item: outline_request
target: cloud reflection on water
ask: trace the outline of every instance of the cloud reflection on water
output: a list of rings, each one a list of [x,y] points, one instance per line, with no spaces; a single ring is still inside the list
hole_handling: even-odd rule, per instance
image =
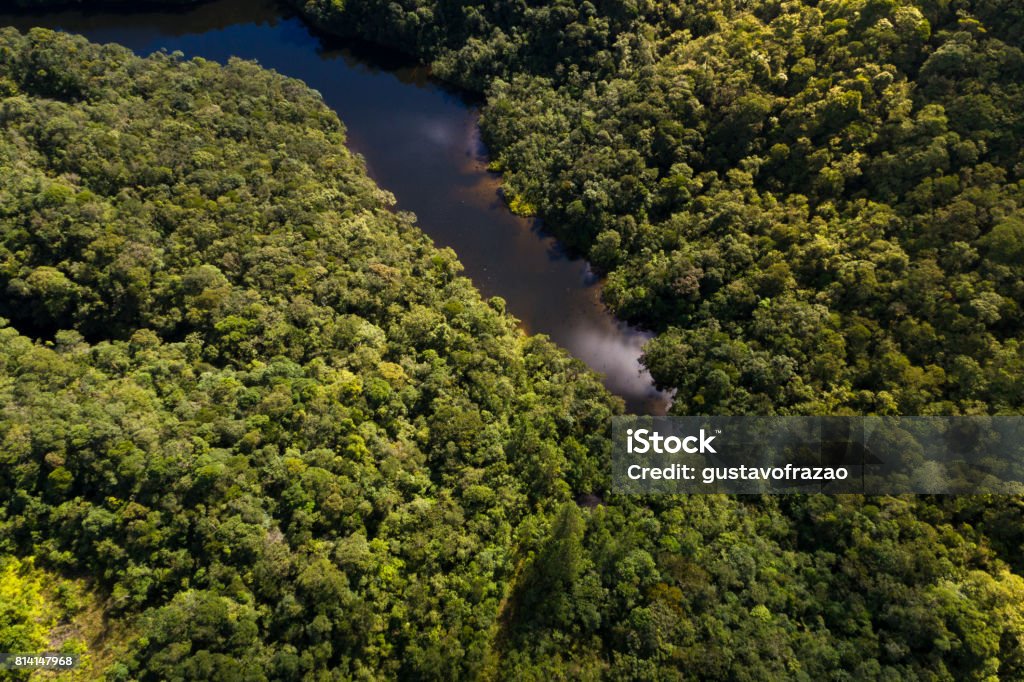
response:
[[[535,220],[512,215],[501,196],[501,177],[489,171],[477,124],[478,112],[464,97],[428,78],[427,70],[355,45],[323,40],[295,17],[284,14],[272,0],[217,0],[191,7],[134,12],[113,12],[97,9],[5,17],[6,22],[24,29],[31,25],[45,25],[82,33],[93,40],[119,42],[144,55],[161,48],[223,62],[234,56],[254,60],[285,75],[301,79],[321,93],[326,104],[337,112],[348,130],[348,145],[365,158],[371,177],[397,198],[397,209],[415,212],[420,226],[438,245],[454,248],[468,275],[485,296],[501,296],[527,332],[544,334],[604,375],[606,387],[624,398],[631,412],[663,412],[669,398],[655,391],[638,361],[646,334],[614,319],[600,302],[600,284],[584,260],[570,256]]]

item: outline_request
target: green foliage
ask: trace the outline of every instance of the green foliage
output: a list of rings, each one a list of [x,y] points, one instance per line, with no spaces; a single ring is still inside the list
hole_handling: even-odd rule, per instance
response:
[[[715,496],[634,500],[607,495],[594,509],[578,509],[574,496],[603,491],[608,417],[621,408],[584,367],[540,338],[526,337],[462,278],[453,252],[436,249],[366,176],[336,117],[303,85],[239,61],[223,66],[161,54],[145,59],[63,34],[0,32],[0,351],[0,546],[62,571],[93,575],[108,598],[108,615],[134,623],[128,651],[107,670],[111,679],[1017,679],[1024,676],[1024,634],[1020,504],[1004,499],[727,498]],[[1012,2],[943,3],[935,2],[449,3],[310,0],[302,6],[321,26],[401,46],[434,62],[438,74],[490,92],[483,127],[520,211],[535,211],[609,273],[606,296],[618,311],[659,329],[646,361],[685,412],[977,412],[1019,409],[1024,400],[1019,336],[1021,199],[1019,14]]]
[[[3,652],[22,653],[36,653],[46,650],[48,630],[54,625],[52,614],[47,612],[40,575],[33,573],[31,560],[23,561],[13,557],[0,557],[0,648]]]
[[[1024,201],[1024,71],[1020,4],[1009,1],[854,0],[842,2],[757,1],[543,3],[355,0],[343,4],[294,0],[304,13],[325,28],[395,45],[428,61],[440,76],[488,94],[481,127],[517,211],[537,212],[556,235],[585,253],[609,275],[604,297],[617,314],[660,332],[644,358],[659,386],[676,391],[678,413],[872,413],[933,414],[1018,411],[1024,404],[1020,337],[1023,295],[1016,246]]]
[[[676,390],[677,413],[905,414],[1014,413],[1024,408],[1020,251],[1024,185],[1024,66],[1020,2],[980,0],[951,3],[922,0],[484,3],[292,0],[319,27],[396,46],[432,64],[435,74],[487,95],[481,128],[514,210],[542,215],[548,227],[607,273],[604,298],[617,313],[657,331],[644,360],[660,386]],[[548,542],[525,564],[506,610],[499,674],[524,679],[580,678],[647,679],[1009,679],[1021,676],[1019,609],[1010,606],[1021,580],[985,549],[991,538],[998,553],[1020,571],[1017,501],[786,500],[784,504],[689,497],[641,507],[616,499],[594,512],[581,532],[571,516],[558,515]],[[600,624],[587,628],[573,608],[595,603]]]
[[[344,127],[313,91],[298,83],[237,60],[226,66],[160,54],[141,60],[125,50],[39,29],[26,35],[0,31],[0,74],[10,91],[0,103],[0,287],[0,393],[0,546],[35,554],[51,568],[94,576],[109,596],[111,616],[135,621],[136,638],[111,675],[160,680],[295,679],[329,670],[337,677],[463,677],[482,668],[516,557],[535,541],[515,534],[530,518],[542,528],[553,507],[600,485],[595,463],[605,457],[607,418],[622,407],[589,371],[544,340],[523,336],[512,319],[480,299],[450,251],[437,249],[366,176],[363,164],[344,147]]]
[[[615,499],[589,513],[563,508],[554,519],[550,536],[524,568],[505,613],[497,678],[545,679],[1015,679],[1024,674],[1024,628],[1019,601],[1024,581],[991,553],[977,535],[936,501],[820,496],[752,499],[744,502],[722,496],[695,495],[642,500]],[[975,500],[978,510],[961,509],[961,520],[981,509],[1002,509],[990,501]]]
[[[19,558],[4,554],[0,558],[0,652],[27,655],[47,653],[73,654],[79,656],[75,674],[96,675],[93,656],[82,637],[93,639],[86,620],[89,608],[96,608],[94,595],[87,591],[82,581],[71,581],[36,566],[35,557]],[[34,679],[28,670],[6,671],[4,679]],[[115,637],[110,636],[111,644],[116,646]]]

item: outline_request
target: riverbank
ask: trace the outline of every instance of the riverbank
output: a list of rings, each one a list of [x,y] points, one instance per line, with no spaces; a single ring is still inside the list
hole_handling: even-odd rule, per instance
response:
[[[334,41],[310,29],[296,16],[281,12],[279,4],[270,1],[218,0],[181,10],[113,11],[66,11],[0,16],[0,21],[24,30],[36,24],[83,34],[95,41],[122,43],[142,55],[164,48],[225,63],[234,57],[257,60],[260,64],[301,80],[318,90],[328,105],[337,112],[347,128],[349,146],[362,155],[375,182],[395,195],[397,209],[415,212],[420,226],[438,245],[453,248],[471,281],[487,296],[499,296],[529,334],[545,334],[605,377],[605,387],[624,398],[630,411],[661,414],[667,408],[667,397],[654,390],[638,361],[648,335],[616,320],[600,302],[601,283],[584,260],[570,257],[536,220],[514,216],[501,198],[501,176],[488,170],[488,158],[479,137],[477,104],[430,77],[429,70],[397,54]]]

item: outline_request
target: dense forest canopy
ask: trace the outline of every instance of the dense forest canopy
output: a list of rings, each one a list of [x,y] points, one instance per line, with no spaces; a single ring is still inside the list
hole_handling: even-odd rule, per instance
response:
[[[238,61],[226,66],[163,54],[140,60],[127,50],[37,29],[26,37],[7,29],[0,36],[0,312],[0,497],[0,548],[34,554],[50,566],[100,578],[115,614],[144,613],[144,634],[124,672],[155,679],[282,678],[331,667],[348,675],[471,671],[483,665],[515,554],[542,534],[547,514],[574,491],[593,489],[608,417],[622,407],[583,366],[544,340],[524,337],[498,301],[482,302],[450,251],[437,249],[366,175],[361,161],[344,148],[344,129],[334,114],[304,85]]]
[[[0,590],[21,595],[0,613],[0,641],[53,640],[56,602],[37,587],[40,569],[89,578],[121,641],[105,675],[113,680],[410,679],[1017,679],[1024,676],[1024,504],[1009,498],[720,497],[621,498],[606,492],[607,419],[622,407],[582,365],[544,341],[521,334],[499,300],[481,301],[450,251],[435,248],[344,147],[344,127],[304,85],[237,60],[225,66],[163,53],[147,57],[48,31],[0,32],[0,558]],[[647,355],[661,383],[679,388],[680,411],[997,411],[1020,407],[1019,356],[1014,331],[1020,297],[1020,36],[1010,4],[996,26],[997,5],[881,3],[377,3],[348,1],[305,5],[319,23],[418,52],[443,76],[490,92],[483,122],[516,209],[538,213],[609,272],[608,298],[620,311],[662,331]],[[604,503],[581,509],[573,498],[596,491]]]
[[[488,93],[482,126],[514,209],[543,216],[549,228],[609,274],[604,298],[617,314],[660,332],[644,358],[660,386],[677,389],[676,413],[939,414],[1019,411],[1024,404],[1024,348],[1021,344],[1024,224],[1024,5],[1014,0],[751,0],[466,3],[441,0],[310,0],[296,3],[322,27],[399,46],[431,62],[440,76]]]

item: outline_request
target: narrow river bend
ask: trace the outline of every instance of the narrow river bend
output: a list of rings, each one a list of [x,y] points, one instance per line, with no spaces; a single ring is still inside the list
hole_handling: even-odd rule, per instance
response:
[[[478,111],[474,104],[428,77],[427,71],[393,55],[358,52],[338,42],[323,39],[272,0],[220,0],[188,8],[146,11],[67,11],[0,16],[0,23],[24,30],[39,25],[83,34],[95,42],[117,42],[143,55],[162,49],[224,62],[233,56],[258,61],[261,65],[306,82],[337,112],[348,130],[348,145],[365,158],[371,177],[396,196],[399,209],[415,212],[420,226],[439,245],[453,248],[467,273],[485,296],[500,296],[528,333],[543,333],[604,376],[607,388],[625,399],[630,412],[660,414],[668,407],[667,395],[657,392],[639,362],[640,349],[649,336],[616,320],[600,303],[600,285],[584,260],[569,258],[536,222],[512,215],[499,197],[499,177],[487,171],[485,153],[478,135]]]

